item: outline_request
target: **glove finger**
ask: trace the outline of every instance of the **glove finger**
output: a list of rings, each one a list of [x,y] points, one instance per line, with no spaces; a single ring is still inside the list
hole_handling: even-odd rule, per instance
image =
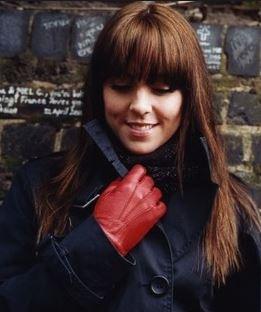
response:
[[[155,207],[154,209],[156,212],[159,218],[160,218],[166,213],[167,209],[167,208],[164,202],[160,201]]]
[[[162,194],[160,190],[158,188],[154,187],[146,196],[138,200],[136,204],[137,206],[137,204],[142,206],[144,210],[148,209],[152,209],[153,207],[157,205],[160,200],[162,196]]]
[[[157,204],[160,200],[162,196],[162,193],[160,189],[156,187],[154,187],[152,191],[149,195],[151,201],[155,204]]]
[[[144,176],[140,183],[138,185],[135,192],[136,192],[140,191],[142,196],[142,197],[151,192],[154,186],[154,181],[150,176],[146,175],[147,176]]]
[[[150,176],[146,175],[145,175],[141,181],[135,185],[134,183],[133,188],[133,196],[131,196],[131,200],[129,202],[130,205],[132,205],[136,206],[141,200],[145,199],[145,198],[148,194],[152,192],[154,186],[154,182],[152,178]],[[127,185],[128,187],[128,184]]]
[[[135,164],[128,173],[122,180],[123,183],[130,183],[135,184],[139,183],[140,180],[145,176],[146,172],[146,168],[139,164]]]
[[[119,177],[117,179],[111,182],[108,186],[102,193],[103,196],[113,191],[118,185],[122,179],[123,178]]]

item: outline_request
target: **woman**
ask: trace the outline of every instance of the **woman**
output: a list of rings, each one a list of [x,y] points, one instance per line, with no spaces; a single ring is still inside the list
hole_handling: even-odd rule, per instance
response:
[[[81,133],[77,144],[69,151],[57,153],[29,162],[20,169],[0,211],[0,311],[208,311],[260,311],[260,244],[259,237],[260,223],[256,207],[241,182],[228,173],[224,152],[214,123],[211,105],[211,90],[206,66],[194,31],[179,13],[162,5],[136,2],[124,7],[111,18],[97,39],[89,69]]]

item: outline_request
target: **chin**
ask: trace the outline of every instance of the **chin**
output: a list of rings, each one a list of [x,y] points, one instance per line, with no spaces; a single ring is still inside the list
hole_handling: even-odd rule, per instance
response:
[[[146,146],[140,146],[140,144],[139,143],[135,143],[130,145],[125,145],[126,149],[127,149],[131,152],[135,154],[140,154],[138,155],[147,154],[152,152],[158,147]]]

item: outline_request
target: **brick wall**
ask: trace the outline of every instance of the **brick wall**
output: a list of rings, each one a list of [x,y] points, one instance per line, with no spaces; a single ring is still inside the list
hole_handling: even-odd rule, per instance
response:
[[[9,187],[14,172],[21,163],[29,158],[38,156],[69,147],[75,135],[81,110],[82,87],[94,41],[107,19],[127,1],[0,1],[0,163],[0,198],[2,198]],[[218,126],[226,145],[230,170],[242,178],[251,185],[258,203],[261,203],[261,158],[260,154],[261,136],[260,71],[260,19],[261,15],[258,1],[196,1],[188,3],[180,1],[161,1],[178,9],[191,23],[197,32],[213,80],[214,90],[214,104]]]

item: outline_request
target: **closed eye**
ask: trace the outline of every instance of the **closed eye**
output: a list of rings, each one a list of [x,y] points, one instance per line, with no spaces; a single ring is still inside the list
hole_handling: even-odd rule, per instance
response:
[[[118,91],[126,91],[131,89],[133,87],[129,85],[111,85],[111,88]]]
[[[134,87],[135,86],[129,85],[112,84],[111,87],[112,89],[121,92],[127,92],[131,91]],[[163,95],[170,92],[173,92],[172,89],[168,88],[158,88],[151,86],[151,91],[156,94],[159,95]]]
[[[122,93],[126,93],[131,91],[135,86],[134,86],[131,84],[119,84],[113,83],[115,84],[111,84],[111,88],[116,91]],[[170,92],[173,92],[173,89],[172,89],[168,86],[167,85],[163,87],[155,86],[151,85],[150,88],[152,93],[153,93],[160,96],[163,95],[164,95]]]
[[[162,94],[160,95],[165,94],[171,92],[171,90],[169,89],[162,89],[154,88],[152,89],[154,93],[158,94]]]

